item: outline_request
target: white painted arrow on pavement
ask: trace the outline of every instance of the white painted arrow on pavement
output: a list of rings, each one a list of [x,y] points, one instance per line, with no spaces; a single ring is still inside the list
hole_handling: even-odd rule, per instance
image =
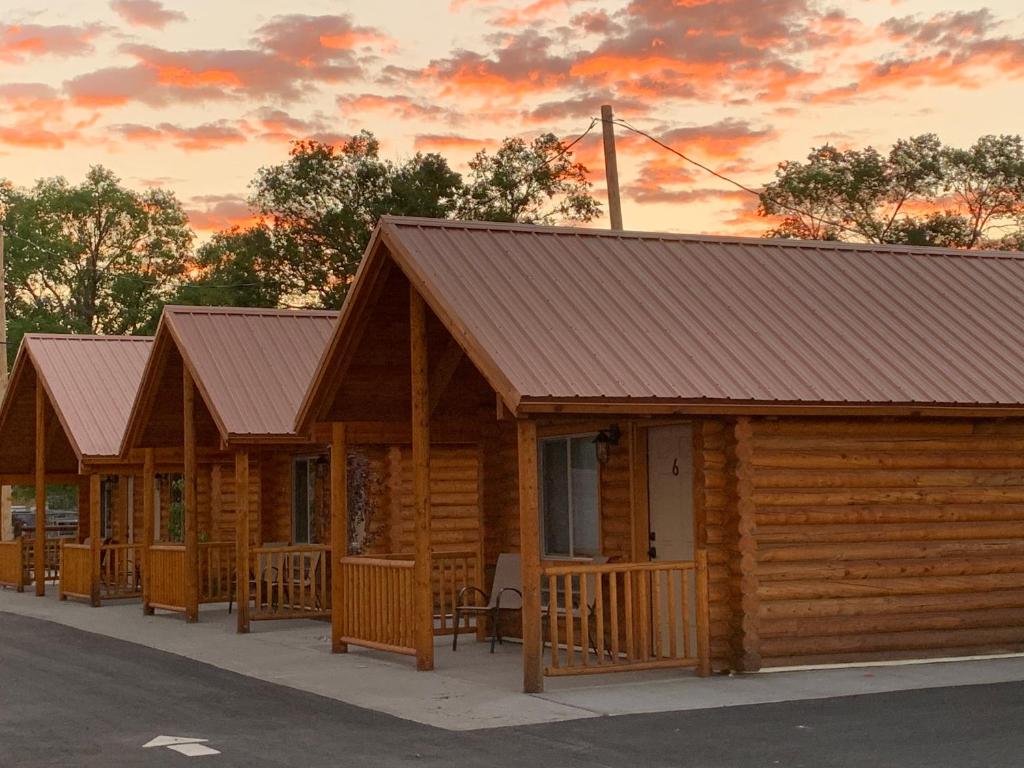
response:
[[[220,752],[203,744],[209,740],[202,738],[165,736],[160,735],[143,745],[143,748],[165,747],[186,756],[193,757],[220,754]]]

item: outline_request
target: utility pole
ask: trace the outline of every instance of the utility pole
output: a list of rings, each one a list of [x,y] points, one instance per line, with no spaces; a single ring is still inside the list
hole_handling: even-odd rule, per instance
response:
[[[6,314],[6,282],[5,259],[5,239],[3,230],[0,226],[0,293],[0,337],[0,348],[3,358],[0,368],[0,394],[5,395],[8,381],[7,335]],[[8,541],[13,539],[13,525],[11,505],[11,487],[4,484],[0,489],[0,540]]]
[[[622,230],[623,228],[614,131],[613,114],[611,105],[601,105],[601,116],[603,131],[603,141],[606,178],[611,229],[616,230]]]

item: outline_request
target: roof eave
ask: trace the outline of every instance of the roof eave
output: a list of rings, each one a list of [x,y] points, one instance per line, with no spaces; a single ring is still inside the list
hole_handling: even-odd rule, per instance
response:
[[[655,399],[627,398],[574,398],[528,397],[521,400],[516,415],[526,416],[557,415],[682,416],[879,416],[902,417],[928,416],[939,417],[974,417],[997,418],[1024,417],[1024,404],[933,403],[833,402],[785,402],[763,401]]]

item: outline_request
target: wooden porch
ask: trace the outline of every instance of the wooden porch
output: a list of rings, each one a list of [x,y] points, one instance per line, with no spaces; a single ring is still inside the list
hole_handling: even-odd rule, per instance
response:
[[[584,433],[583,450],[598,451],[595,437],[609,426],[583,417],[511,418],[502,395],[489,386],[415,288],[393,269],[380,293],[381,303],[357,322],[380,329],[370,350],[357,339],[345,338],[348,359],[331,363],[330,372],[347,371],[316,417],[332,424],[331,459],[356,453],[369,435],[407,430],[412,466],[411,499],[414,552],[346,554],[352,542],[347,537],[356,510],[348,509],[354,490],[344,461],[331,460],[333,579],[332,650],[342,654],[352,645],[416,657],[417,670],[433,670],[436,635],[452,631],[476,633],[482,640],[489,628],[484,620],[452,628],[454,602],[463,586],[490,589],[490,572],[501,553],[515,553],[522,564],[516,588],[523,598],[516,625],[504,634],[521,640],[523,687],[528,693],[542,690],[544,678],[633,670],[689,668],[704,676],[712,670],[708,552],[694,532],[693,558],[647,561],[646,465],[637,446],[647,433],[627,419],[626,443],[617,449],[614,462],[587,470],[598,482],[597,495],[607,495],[607,511],[597,505],[598,524],[586,556],[561,556],[544,551],[540,455],[543,441]],[[455,433],[474,443],[479,477],[475,502],[480,518],[478,563],[472,567],[442,565],[454,555],[437,542],[447,529],[438,525],[439,493],[431,486],[437,453]],[[354,414],[386,414],[392,420],[371,424],[352,418]]]

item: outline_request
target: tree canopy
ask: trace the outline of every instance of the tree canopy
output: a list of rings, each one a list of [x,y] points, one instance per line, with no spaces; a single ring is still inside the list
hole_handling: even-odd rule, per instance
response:
[[[970,248],[984,247],[1017,249],[1024,240],[1024,144],[1020,136],[983,136],[967,150],[946,146],[932,133],[897,141],[885,155],[872,147],[843,150],[827,145],[813,149],[804,161],[780,162],[773,181],[761,190],[759,214],[781,217],[781,222],[767,233],[772,236]]]
[[[94,166],[81,184],[73,185],[62,178],[43,179],[25,191],[6,184],[0,191],[0,208],[6,239],[6,292],[10,341],[16,343],[25,332],[33,330],[112,334],[131,334],[150,330],[161,307],[185,273],[193,238],[186,214],[173,194],[164,190],[137,192],[127,189],[111,171]]]

